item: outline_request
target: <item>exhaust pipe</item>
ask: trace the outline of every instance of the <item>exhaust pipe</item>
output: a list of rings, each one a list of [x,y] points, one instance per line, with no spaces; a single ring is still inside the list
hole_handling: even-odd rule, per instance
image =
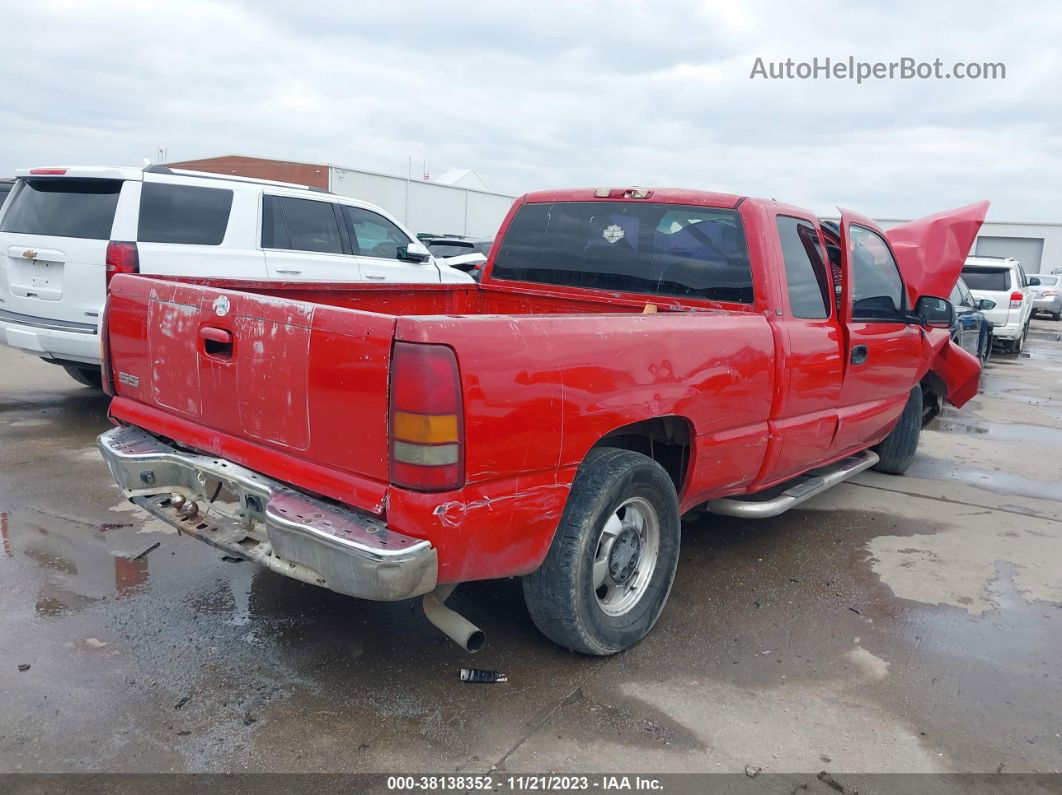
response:
[[[422,603],[425,615],[430,622],[465,650],[471,653],[477,652],[485,643],[485,635],[483,631],[454,611],[442,604],[456,588],[456,584],[438,586],[433,592],[424,595]]]

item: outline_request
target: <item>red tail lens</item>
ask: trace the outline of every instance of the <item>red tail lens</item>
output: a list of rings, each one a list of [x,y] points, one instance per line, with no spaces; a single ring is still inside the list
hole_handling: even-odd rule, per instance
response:
[[[106,283],[108,287],[113,276],[118,273],[139,273],[139,259],[136,243],[132,242],[109,241],[106,253]]]
[[[1020,308],[1023,298],[1023,294],[1019,291],[1012,291],[1010,298],[1010,308]]]
[[[30,170],[30,175],[66,175],[67,169],[63,168],[34,168]]]
[[[421,491],[443,491],[458,488],[463,484],[463,416],[460,380],[455,354],[449,347],[438,345],[396,342],[392,359],[390,392],[391,482],[395,485]]]

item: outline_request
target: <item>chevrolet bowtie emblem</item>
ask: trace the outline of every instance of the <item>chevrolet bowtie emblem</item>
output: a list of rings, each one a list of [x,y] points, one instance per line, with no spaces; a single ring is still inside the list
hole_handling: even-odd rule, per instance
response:
[[[25,250],[22,254],[23,257],[30,260],[36,259],[38,253],[33,250]]]

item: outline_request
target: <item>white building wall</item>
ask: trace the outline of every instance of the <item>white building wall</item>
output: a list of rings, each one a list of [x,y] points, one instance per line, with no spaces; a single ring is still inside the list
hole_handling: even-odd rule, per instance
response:
[[[479,237],[494,237],[514,198],[508,195],[353,169],[330,166],[329,171],[329,189],[334,193],[364,200],[379,205],[398,218],[415,233],[460,234]]]

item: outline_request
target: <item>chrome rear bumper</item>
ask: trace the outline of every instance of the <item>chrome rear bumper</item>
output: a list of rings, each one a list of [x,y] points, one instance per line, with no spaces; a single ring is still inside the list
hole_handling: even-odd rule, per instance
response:
[[[310,497],[274,480],[222,459],[180,451],[135,427],[120,427],[98,436],[98,446],[112,474],[126,496],[152,514],[188,534],[235,555],[259,563],[280,574],[351,596],[382,601],[400,600],[428,593],[436,587],[437,553],[429,542],[390,530],[378,519]],[[221,487],[238,501],[231,515],[215,509],[213,504]],[[193,503],[201,509],[188,515]]]

